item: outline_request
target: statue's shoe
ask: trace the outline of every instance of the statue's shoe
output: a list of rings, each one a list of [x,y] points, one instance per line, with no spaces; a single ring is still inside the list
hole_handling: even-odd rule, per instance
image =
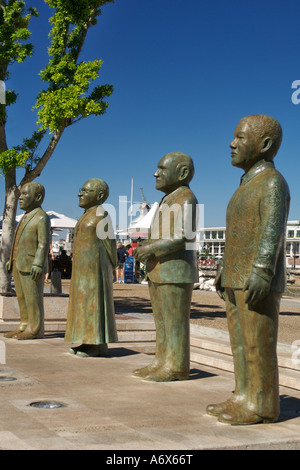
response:
[[[189,376],[189,371],[174,371],[169,368],[164,367],[160,367],[162,368],[157,369],[145,376],[143,378],[148,381],[163,382],[175,381],[184,380],[188,380]]]
[[[68,351],[74,350],[73,354],[75,354],[80,357],[107,357],[108,355],[108,348],[107,344],[93,345],[88,345],[84,344],[76,348],[70,348],[70,350]]]
[[[3,336],[7,338],[11,338],[18,334],[22,333],[26,328],[28,326],[25,324],[20,324],[19,327],[14,330],[4,333]]]
[[[10,331],[3,334],[4,337],[7,338],[12,338],[17,335],[21,333],[24,330],[15,329],[17,330]]]
[[[233,406],[238,406],[238,403],[234,402],[234,400],[232,398],[217,404],[211,404],[207,406],[206,411],[207,414],[213,416],[218,416],[223,413],[227,410],[231,410]]]
[[[222,423],[233,425],[249,425],[261,423],[273,423],[278,420],[278,416],[274,417],[263,417],[244,407],[240,406],[241,407],[235,407],[220,414],[218,420]]]
[[[155,360],[147,366],[133,371],[133,376],[142,378],[152,373],[160,367],[161,367],[161,364],[157,361]]]
[[[13,336],[14,339],[21,340],[41,339],[45,336],[44,335],[39,333],[38,334],[34,334],[30,332],[24,332],[26,331],[19,333]]]

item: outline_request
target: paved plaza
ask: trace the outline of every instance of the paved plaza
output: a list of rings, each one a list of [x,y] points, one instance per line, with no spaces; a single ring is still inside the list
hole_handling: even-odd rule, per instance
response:
[[[190,380],[167,383],[152,383],[132,376],[132,370],[149,364],[154,343],[152,337],[147,351],[145,334],[150,332],[144,331],[144,348],[138,337],[135,345],[133,335],[126,337],[125,333],[132,323],[141,321],[141,316],[152,325],[150,314],[126,313],[116,314],[121,342],[109,345],[109,358],[79,358],[68,353],[68,346],[64,341],[64,331],[47,331],[44,339],[25,341],[6,339],[0,334],[0,338],[5,346],[6,364],[0,364],[0,397],[1,409],[0,432],[0,450],[104,450],[114,455],[119,451],[133,451],[135,456],[140,451],[170,451],[183,455],[192,455],[199,450],[300,449],[300,389],[280,386],[281,414],[278,423],[247,426],[232,426],[219,423],[217,419],[206,415],[205,410],[208,404],[222,401],[228,398],[234,387],[234,375],[232,371],[223,369],[221,365],[214,367],[191,361]],[[60,404],[59,408],[37,408],[31,404],[43,401]],[[211,341],[221,330],[205,328],[205,332],[211,332]]]

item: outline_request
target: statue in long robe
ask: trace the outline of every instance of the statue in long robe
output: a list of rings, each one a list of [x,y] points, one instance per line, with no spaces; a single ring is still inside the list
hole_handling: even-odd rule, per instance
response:
[[[101,205],[108,196],[108,186],[104,181],[94,178],[84,184],[79,193],[79,205],[86,210],[75,227],[73,252],[73,260],[65,341],[69,343],[79,343],[79,346],[69,348],[70,352],[82,357],[97,356],[106,356],[108,350],[107,343],[118,342],[116,327],[113,296],[113,270],[117,265],[116,244],[113,233],[110,217]]]

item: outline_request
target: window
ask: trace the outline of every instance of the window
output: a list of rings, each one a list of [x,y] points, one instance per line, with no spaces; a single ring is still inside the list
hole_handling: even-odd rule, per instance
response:
[[[294,236],[294,230],[288,230],[288,238],[293,238]]]

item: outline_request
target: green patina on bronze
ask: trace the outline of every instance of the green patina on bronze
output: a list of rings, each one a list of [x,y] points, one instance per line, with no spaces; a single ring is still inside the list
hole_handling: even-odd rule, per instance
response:
[[[191,299],[194,282],[198,280],[195,250],[188,247],[186,243],[193,243],[196,237],[188,238],[184,229],[190,225],[194,235],[196,227],[197,200],[188,185],[194,174],[194,167],[192,159],[188,155],[181,153],[169,153],[159,161],[157,170],[154,175],[156,179],[156,189],[163,191],[166,195],[162,200],[152,223],[149,239],[142,243],[134,252],[136,259],[146,263],[146,268],[153,313],[156,329],[156,351],[154,360],[147,367],[134,371],[134,375],[153,381],[168,381],[188,379],[190,364],[190,347],[189,322]]]
[[[107,343],[116,342],[117,338],[116,326],[114,314],[113,287],[113,269],[117,266],[116,242],[114,238],[109,215],[101,206],[108,196],[109,191],[106,183],[102,180],[94,178],[89,180],[84,184],[79,193],[79,205],[86,210],[75,226],[72,273],[65,339],[69,343],[79,343],[79,347],[71,347],[70,352],[79,356],[100,356],[107,355]]]
[[[38,183],[34,182],[24,185],[21,190],[19,201],[20,209],[24,210],[25,212],[15,231],[10,258],[7,267],[8,272],[12,271],[13,275],[20,313],[20,324],[17,329],[4,334],[5,337],[12,337],[19,340],[23,340],[41,338],[44,336],[44,314],[43,295],[45,264],[48,255],[50,239],[50,222],[48,216],[41,207],[45,193],[44,187]]]
[[[280,146],[282,138],[281,127],[277,120],[265,115],[253,115],[242,119],[235,130],[234,139],[231,143],[232,164],[244,170],[240,185],[232,197],[227,207],[225,252],[215,281],[218,293],[226,300],[226,310],[235,371],[235,391],[231,398],[225,402],[207,407],[208,413],[219,417],[219,421],[231,424],[252,424],[260,422],[273,422],[277,420],[280,412],[277,355],[276,351],[280,300],[286,285],[285,260],[285,237],[290,198],[288,185],[280,173],[275,169],[273,160]]]

